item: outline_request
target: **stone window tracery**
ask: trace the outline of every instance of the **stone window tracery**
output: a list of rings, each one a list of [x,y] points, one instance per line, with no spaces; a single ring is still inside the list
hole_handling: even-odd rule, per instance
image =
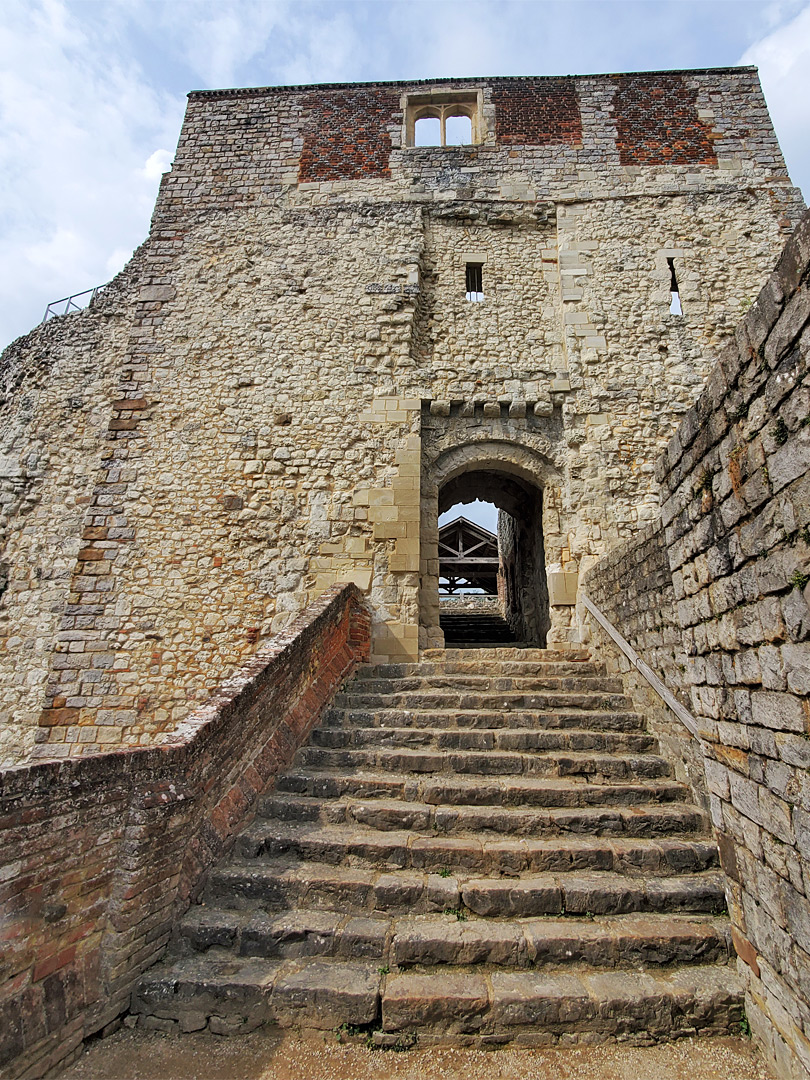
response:
[[[474,92],[447,95],[429,94],[408,96],[405,112],[405,144],[409,147],[447,147],[471,145],[482,141],[479,101],[479,93]]]

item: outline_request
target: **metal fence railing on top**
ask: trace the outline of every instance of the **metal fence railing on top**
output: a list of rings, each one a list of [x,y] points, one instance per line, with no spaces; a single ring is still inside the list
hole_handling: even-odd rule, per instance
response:
[[[42,322],[43,323],[56,316],[68,314],[86,308],[91,302],[97,293],[103,289],[106,285],[101,285],[61,299],[48,304]]]

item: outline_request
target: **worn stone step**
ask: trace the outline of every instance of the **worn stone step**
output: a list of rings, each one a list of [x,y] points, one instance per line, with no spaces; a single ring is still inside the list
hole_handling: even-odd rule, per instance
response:
[[[590,654],[587,649],[577,648],[545,649],[522,646],[520,647],[497,647],[490,649],[481,649],[477,655],[477,660],[501,662],[514,661],[541,663],[546,662],[590,662]],[[469,656],[465,651],[449,647],[445,649],[435,648],[423,650],[419,659],[429,662],[440,662],[469,661]]]
[[[514,729],[452,729],[412,727],[401,728],[373,727],[320,727],[311,732],[311,745],[336,749],[371,746],[384,747],[428,746],[444,750],[491,750],[533,752],[547,751],[645,754],[657,752],[658,744],[654,737],[645,733],[591,731],[584,729],[550,729],[546,730]]]
[[[700,872],[718,867],[717,845],[711,840],[677,839],[611,838],[556,836],[552,839],[504,839],[482,836],[422,835],[409,831],[363,829],[356,825],[330,825],[295,824],[257,819],[238,836],[235,850],[243,859],[285,856],[347,866],[371,866],[386,870],[414,868],[448,875],[455,871],[510,875],[527,871],[535,873],[601,870],[637,875],[643,873],[663,877]]]
[[[621,693],[596,693],[569,691],[547,691],[459,692],[426,690],[395,693],[368,693],[352,685],[334,697],[334,708],[351,710],[366,709],[395,709],[407,712],[416,710],[447,711],[481,710],[506,712],[523,711],[583,710],[590,711],[624,711],[633,708],[630,699]]]
[[[431,789],[425,793],[436,797],[438,805],[408,797],[410,792],[402,791],[403,798],[392,798],[393,791],[373,787],[371,780],[362,797],[352,798],[321,797],[286,793],[267,797],[261,804],[260,815],[287,822],[316,822],[323,825],[346,823],[377,830],[413,830],[428,834],[465,835],[482,832],[523,837],[566,834],[647,837],[678,835],[705,831],[706,818],[694,805],[680,802],[606,806],[599,799],[596,806],[524,806],[513,783],[507,791],[493,783],[489,792],[471,786],[466,790],[460,781]],[[341,779],[359,793],[364,779],[348,776]],[[514,791],[514,802],[502,804],[494,800],[511,798]],[[456,805],[447,805],[449,795],[459,800]],[[292,783],[294,777],[287,775],[278,782]],[[593,785],[587,785],[586,797],[593,796]],[[480,793],[482,805],[475,803],[475,790]],[[320,778],[311,788],[316,791],[320,784]]]
[[[566,675],[543,675],[521,676],[491,675],[480,673],[475,674],[415,675],[397,678],[366,678],[349,683],[343,693],[380,694],[393,694],[449,691],[454,693],[475,694],[487,693],[492,694],[558,691],[599,694],[623,694],[623,684],[620,678],[597,675],[587,676],[577,673]]]
[[[604,676],[606,672],[605,665],[588,661],[535,661],[523,658],[516,660],[485,661],[479,658],[472,658],[465,652],[464,658],[457,660],[421,660],[417,662],[396,664],[360,664],[353,677],[358,681],[379,679],[440,676],[477,677],[563,677],[568,678],[580,675],[587,678]]]
[[[709,916],[632,915],[498,920],[460,917],[461,911],[430,915],[390,917],[353,917],[338,912],[306,910],[279,914],[195,906],[184,917],[179,927],[180,940],[190,954],[215,948],[231,950],[235,955],[280,959],[310,956],[331,956],[348,959],[375,959],[390,967],[481,964],[517,967],[586,963],[595,967],[615,967],[619,964],[660,964],[728,961],[733,953],[728,920]]]
[[[391,920],[386,916],[362,917],[348,915],[344,912],[306,910],[271,913],[260,910],[242,910],[201,905],[194,905],[182,918],[179,928],[180,942],[186,952],[203,952],[212,948],[227,949],[239,956],[256,956],[278,959],[325,955],[348,959],[372,959],[380,961],[388,957]]]
[[[677,802],[688,799],[688,787],[677,780],[655,779],[646,781],[598,783],[576,776],[553,778],[515,775],[461,776],[458,770],[437,775],[426,770],[421,774],[414,770],[415,775],[369,770],[327,770],[301,767],[278,777],[275,793],[261,802],[273,809],[261,810],[265,814],[280,814],[274,801],[282,796],[298,794],[326,800],[358,796],[364,800],[393,797],[406,802],[422,802],[432,807],[476,805],[528,809],[534,807],[602,807],[609,812],[614,807]]]
[[[557,709],[539,710],[485,709],[447,710],[430,709],[406,710],[383,707],[362,709],[332,706],[324,714],[322,725],[330,727],[424,727],[448,730],[464,729],[523,728],[539,731],[574,728],[579,730],[641,732],[647,727],[643,715],[630,710],[581,710]]]
[[[266,1023],[331,1030],[342,1024],[361,1026],[374,1024],[379,1020],[381,975],[375,963],[354,963],[331,959],[307,958],[272,962],[265,958],[194,955],[166,961],[148,970],[142,977],[133,995],[131,1011],[143,1017],[165,1022],[161,1030],[195,1031],[207,1028],[217,1034],[244,1034]]]
[[[338,749],[309,745],[300,749],[295,756],[293,768],[302,769],[368,771],[446,774],[461,774],[514,776],[525,775],[555,778],[570,777],[585,777],[594,781],[625,779],[655,779],[669,777],[674,770],[664,758],[653,754],[640,755],[546,752],[517,753],[500,750],[453,750],[436,747],[372,747]]]
[[[604,872],[549,874],[530,874],[507,878],[466,878],[413,871],[390,872],[296,860],[261,861],[235,858],[211,871],[205,892],[206,904],[245,909],[257,903],[267,910],[312,909],[367,915],[377,912],[412,914],[458,909],[493,918],[570,914],[620,914],[632,912],[720,913],[725,905],[723,876],[718,871],[656,879]]]
[[[132,1012],[166,1030],[192,1031],[206,1028],[219,1034],[244,1033],[266,1023],[331,1030],[343,1024],[372,1029],[381,1027],[383,1035],[418,1033],[421,1045],[458,1035],[482,1037],[484,1044],[512,1040],[524,1045],[564,1039],[569,1045],[579,1039],[620,1038],[624,1041],[666,1039],[698,1034],[727,1034],[738,1028],[742,1013],[742,983],[733,968],[724,964],[678,965],[661,969],[574,970],[493,970],[488,976],[468,969],[454,970],[442,965],[420,971],[388,974],[372,965],[325,958],[289,960],[274,964],[262,958],[187,957],[161,963],[144,974],[132,997]]]
[[[630,970],[570,973],[493,971],[487,979],[480,972],[455,973],[436,967],[427,972],[387,975],[382,994],[382,1029],[391,1035],[418,1032],[421,1045],[459,1035],[483,1036],[489,1044],[513,1039],[524,1045],[547,1045],[550,1040],[564,1039],[567,1045],[580,1039],[608,1038],[665,1040],[688,1035],[724,1034],[737,1029],[742,1013],[742,982],[730,966],[720,965],[678,966],[665,972]]]
[[[387,959],[392,967],[485,964],[518,968],[587,963],[595,967],[615,967],[621,964],[656,964],[728,962],[733,953],[728,919],[696,916],[623,915],[610,917],[509,919],[499,920],[472,918],[461,920],[452,914],[398,917],[392,921],[390,943]]]

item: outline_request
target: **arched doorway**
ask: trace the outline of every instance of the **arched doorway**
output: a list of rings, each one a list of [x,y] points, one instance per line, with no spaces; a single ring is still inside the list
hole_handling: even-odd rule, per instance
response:
[[[438,516],[457,504],[481,500],[498,508],[499,593],[502,613],[512,629],[516,639],[530,645],[544,648],[551,623],[547,580],[544,526],[544,489],[549,482],[556,483],[556,470],[551,462],[536,451],[527,447],[495,440],[487,442],[472,443],[445,451],[423,472],[422,513],[422,559],[420,579],[420,637],[423,647],[444,645],[440,622],[439,581],[440,568],[438,526]]]

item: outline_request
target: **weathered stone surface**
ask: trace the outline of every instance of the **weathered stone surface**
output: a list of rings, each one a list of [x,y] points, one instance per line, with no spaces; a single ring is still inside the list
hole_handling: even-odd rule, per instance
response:
[[[40,897],[81,882],[83,907],[111,915],[103,926],[54,895],[37,931],[9,935],[24,995],[48,994],[49,1024],[74,1023],[98,988],[98,955],[114,989],[101,1011],[122,1009],[129,979],[168,941],[176,881],[184,903],[256,806],[368,639],[368,621],[342,638],[310,630],[316,646],[290,654],[291,637],[275,639],[275,666],[251,659],[259,642],[290,631],[309,601],[343,580],[369,595],[375,659],[405,665],[440,640],[435,532],[440,486],[477,475],[507,499],[505,476],[524,479],[543,501],[511,496],[523,526],[531,520],[533,577],[515,562],[526,639],[563,647],[547,656],[517,649],[479,657],[508,665],[577,663],[581,628],[573,601],[580,572],[656,517],[655,460],[663,449],[668,554],[680,578],[670,597],[649,550],[643,589],[627,594],[638,634],[671,672],[686,658],[703,732],[741,752],[722,763],[764,791],[712,792],[714,817],[762,859],[763,901],[778,909],[783,885],[807,887],[800,864],[778,853],[802,796],[795,745],[775,738],[802,730],[757,723],[758,692],[803,694],[769,657],[730,656],[807,640],[804,465],[806,460],[804,231],[800,232],[735,336],[732,323],[756,293],[802,200],[790,187],[753,70],[466,82],[455,86],[479,102],[474,145],[416,149],[405,145],[418,84],[271,89],[192,94],[174,167],[163,183],[149,239],[130,265],[84,312],[39,327],[3,356],[0,583],[7,629],[0,655],[0,752],[9,761],[99,756],[98,772],[41,771],[11,797],[30,801],[11,824],[37,833],[31,860],[18,868],[38,920]],[[647,837],[702,828],[702,818],[670,803],[685,798],[652,760],[605,759],[616,747],[551,747],[559,761],[531,756],[541,747],[499,745],[481,731],[581,730],[586,712],[589,732],[641,734],[644,720],[603,671],[582,687],[547,667],[533,688],[521,668],[492,670],[489,686],[415,683],[359,694],[347,723],[426,729],[436,722],[473,734],[468,742],[344,740],[310,747],[272,805],[290,821],[350,829],[368,812],[379,831],[480,829],[518,839],[559,832]],[[255,903],[370,912],[377,900],[428,903],[369,874],[352,876],[349,842],[330,852],[322,837],[290,857],[322,860],[316,875],[217,872],[210,880],[241,912]],[[419,784],[444,769],[498,781],[418,798]],[[695,758],[662,723],[663,748],[697,790]],[[368,803],[381,797],[385,770],[400,770],[386,792],[420,815],[409,820]],[[462,286],[468,259],[485,268],[485,302],[471,305]],[[48,858],[38,846],[48,799],[60,824]],[[249,837],[239,851],[244,861],[285,856]],[[675,641],[660,615],[675,602],[686,636]],[[519,873],[520,850],[500,851],[498,873]],[[221,1030],[245,1030],[255,1016],[214,1017]],[[504,552],[519,551],[520,528],[504,521]],[[669,313],[674,268],[686,318]],[[522,785],[528,774],[572,783]],[[83,944],[112,933],[99,954]],[[142,768],[144,746],[165,745]],[[384,859],[408,862],[401,844]],[[758,734],[727,735],[736,722]],[[674,437],[671,416],[687,414]]]
[[[808,576],[810,572],[807,340],[808,297],[806,283],[810,217],[805,216],[774,274],[736,334],[734,345],[721,360],[721,377],[708,384],[692,415],[687,415],[655,473],[662,485],[662,521],[594,565],[584,588],[645,661],[658,671],[690,711],[705,741],[701,748],[657,705],[652,726],[704,803],[708,802],[717,829],[735,941],[745,979],[752,1027],[780,1076],[803,1075],[805,1038],[801,1028],[810,1012],[806,977],[810,928],[804,914],[808,892],[804,811],[808,780],[810,716]],[[711,912],[719,894],[705,878],[685,893],[671,878],[648,882],[649,905],[675,909],[687,902]],[[595,654],[611,671],[623,669],[627,686],[650,698],[635,672],[595,630]],[[731,1011],[715,996],[690,1023],[708,1031]]]
[[[276,980],[273,989],[273,1012],[280,1024],[296,1024],[329,1030],[343,1023],[360,1025],[370,1023],[377,1017],[379,996],[379,975],[373,967],[357,964],[312,961],[299,970],[283,971]]]
[[[409,922],[401,920],[397,923],[392,946],[392,961],[400,966],[419,964],[431,965],[442,964],[491,964],[521,966],[525,963],[526,947],[523,932],[517,925],[480,921],[459,921],[451,914],[439,921],[434,917],[422,917]]]
[[[587,1027],[595,1012],[595,1005],[582,981],[573,975],[556,975],[552,978],[536,973],[526,974],[494,972],[492,976],[492,1017],[496,1030],[526,1025],[548,1030],[560,1027]]]
[[[476,1032],[480,1028],[483,1014],[489,1005],[489,996],[484,979],[479,975],[448,973],[439,978],[432,975],[407,974],[388,977],[382,997],[382,1018],[384,1031],[429,1029],[434,1031],[452,1033]]]

